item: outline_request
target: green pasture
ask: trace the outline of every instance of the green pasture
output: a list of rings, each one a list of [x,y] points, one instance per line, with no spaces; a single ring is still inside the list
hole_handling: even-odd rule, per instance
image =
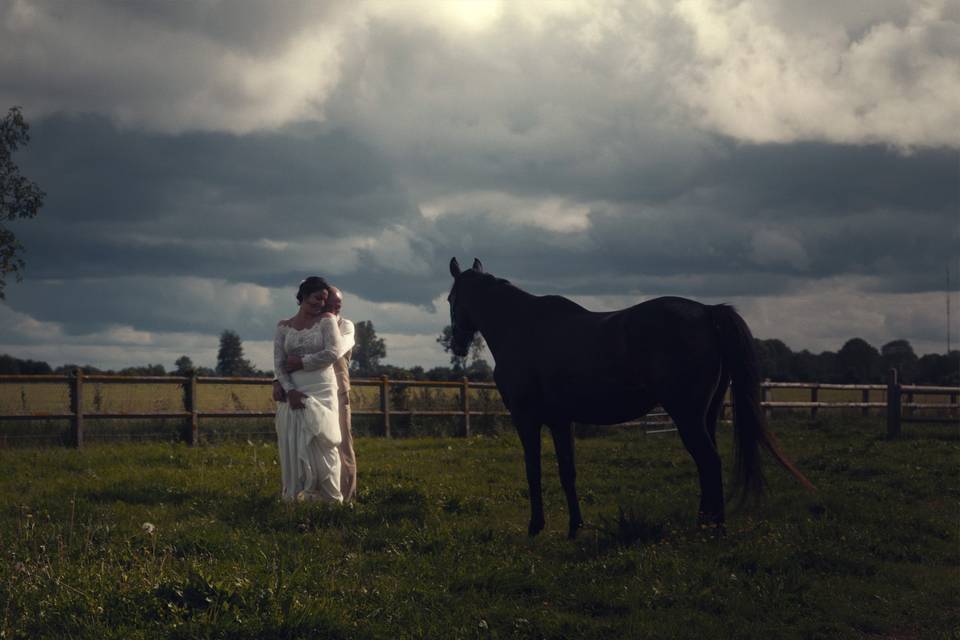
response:
[[[536,539],[526,537],[527,501],[520,449],[515,437],[359,439],[360,501],[348,507],[279,503],[276,447],[268,441],[233,441],[190,448],[179,443],[99,444],[82,449],[26,448],[0,450],[0,638],[795,638],[956,638],[960,623],[960,441],[956,427],[907,425],[903,440],[887,441],[877,420],[775,421],[774,426],[786,451],[820,489],[809,495],[785,473],[768,466],[770,489],[764,502],[730,513],[726,535],[719,540],[693,526],[697,495],[695,469],[675,434],[644,435],[641,429],[614,429],[605,436],[578,439],[578,480],[587,526],[575,542],[565,539],[566,513],[548,437],[544,446],[546,530]],[[725,461],[731,461],[728,427],[720,427]]]

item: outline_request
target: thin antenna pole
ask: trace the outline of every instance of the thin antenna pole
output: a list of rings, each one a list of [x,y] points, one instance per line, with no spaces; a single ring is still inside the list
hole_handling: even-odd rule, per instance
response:
[[[951,296],[950,265],[948,261],[946,268],[947,285],[946,290],[946,309],[947,331],[947,355],[949,355],[951,351]]]

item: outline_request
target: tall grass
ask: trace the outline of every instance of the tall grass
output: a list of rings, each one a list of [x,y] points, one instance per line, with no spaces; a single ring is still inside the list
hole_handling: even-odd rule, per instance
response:
[[[276,499],[280,476],[273,444],[236,442],[192,448],[176,443],[96,445],[83,450],[27,449],[0,451],[0,635],[5,638],[682,638],[953,637],[960,622],[958,522],[960,495],[957,429],[913,427],[902,441],[885,441],[875,423],[829,422],[775,424],[785,448],[820,489],[810,496],[785,474],[769,468],[770,490],[765,503],[729,516],[727,536],[717,542],[694,527],[697,492],[694,465],[674,435],[644,436],[640,430],[614,430],[611,435],[578,440],[578,479],[587,527],[575,542],[565,540],[566,512],[547,438],[544,455],[546,531],[534,540],[526,537],[526,485],[516,437],[358,439],[361,496],[355,506],[285,505]]]

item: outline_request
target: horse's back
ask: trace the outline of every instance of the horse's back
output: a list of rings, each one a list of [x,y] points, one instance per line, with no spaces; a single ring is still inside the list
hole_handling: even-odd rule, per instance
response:
[[[568,419],[599,424],[611,424],[642,416],[657,403],[660,390],[669,385],[674,385],[700,366],[712,369],[719,367],[720,358],[709,307],[695,301],[677,297],[665,297],[643,302],[628,308],[611,312],[590,312],[577,305],[580,311],[556,301],[550,303],[565,312],[559,315],[541,314],[539,320],[540,329],[530,338],[535,344],[527,346],[527,357],[521,364],[527,371],[527,383],[535,384],[537,388],[528,392],[536,396],[546,419]]]

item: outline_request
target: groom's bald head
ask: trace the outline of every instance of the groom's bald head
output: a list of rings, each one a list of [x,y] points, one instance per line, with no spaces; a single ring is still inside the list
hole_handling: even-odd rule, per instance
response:
[[[331,285],[327,288],[328,294],[324,310],[334,314],[339,315],[342,304],[342,292],[336,287]]]

